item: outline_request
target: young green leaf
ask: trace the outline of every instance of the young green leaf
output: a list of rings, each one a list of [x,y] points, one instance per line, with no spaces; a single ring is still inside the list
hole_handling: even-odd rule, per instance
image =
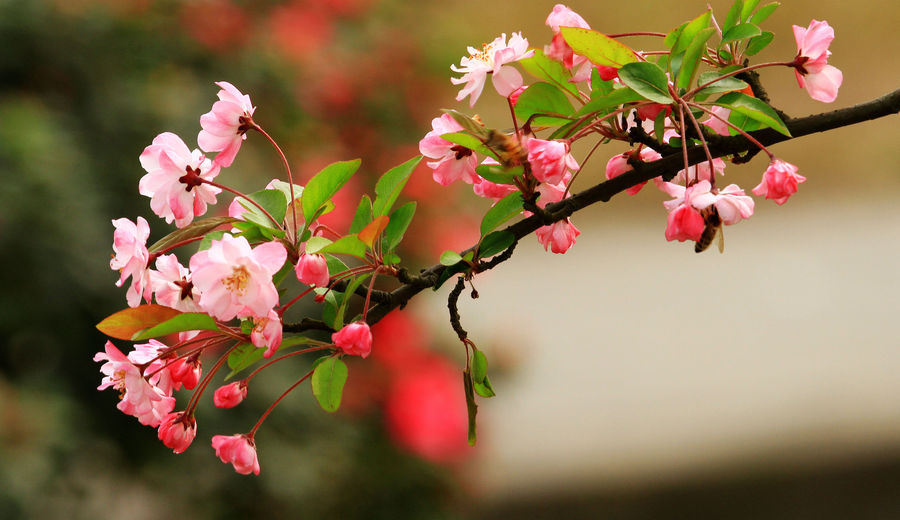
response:
[[[415,212],[417,206],[416,202],[409,202],[394,210],[390,215],[390,221],[384,231],[382,247],[385,254],[395,249],[402,240]]]
[[[440,257],[440,264],[447,266],[452,266],[463,261],[462,256],[458,253],[451,250],[447,250],[442,253]]]
[[[340,305],[338,308],[335,320],[335,330],[338,330],[343,327],[345,312],[357,288],[371,276],[371,273],[365,273],[354,278],[348,285]]]
[[[488,398],[496,396],[496,394],[490,382],[490,378],[486,375],[482,383],[474,382],[473,387],[475,393],[482,397]]]
[[[744,0],[744,4],[741,11],[741,16],[740,18],[742,22],[750,19],[751,15],[760,2],[762,0]]]
[[[147,304],[122,310],[109,316],[96,325],[97,329],[108,336],[117,339],[130,340],[135,334],[165,322],[182,313],[177,310],[157,304]]]
[[[638,60],[633,50],[627,46],[599,32],[587,29],[572,27],[560,27],[560,33],[575,53],[586,57],[594,64],[610,67],[619,68],[629,63],[637,62]]]
[[[325,247],[331,244],[333,242],[329,239],[324,237],[318,236],[308,238],[310,239],[305,243],[305,252],[309,254],[313,254],[318,253]]]
[[[304,219],[308,224],[312,222],[313,218],[322,206],[333,197],[344,184],[349,180],[359,167],[361,162],[358,158],[356,160],[336,162],[326,167],[314,176],[307,184],[302,194],[301,203]]]
[[[311,378],[312,391],[322,409],[330,413],[337,411],[340,406],[344,386],[348,376],[348,368],[342,360],[333,356],[317,359]]]
[[[707,95],[715,93],[739,91],[747,87],[747,83],[732,76],[718,79],[718,80],[699,91],[696,95]],[[702,85],[715,80],[719,77],[720,71],[709,71],[701,74],[698,80],[698,85]]]
[[[687,48],[682,59],[680,69],[678,73],[676,85],[679,88],[687,88],[691,85],[700,62],[707,49],[707,42],[715,31],[714,27],[705,27],[697,32],[693,40]]]
[[[626,103],[638,101],[644,99],[642,95],[627,87],[616,89],[604,96],[600,96],[594,97],[575,114],[576,118],[582,116],[592,113],[607,113],[611,108],[618,107]]]
[[[743,5],[743,0],[736,0],[732,5],[727,14],[720,29],[724,32],[727,32],[733,26],[740,22],[740,16]]]
[[[488,366],[488,362],[486,356],[479,350],[475,350],[472,359],[472,378],[474,383],[483,383],[484,380],[487,374]]]
[[[247,196],[254,201],[269,213],[279,224],[283,222],[286,213],[287,203],[287,199],[282,192],[276,189],[268,189],[255,192]],[[241,202],[252,213],[260,210],[257,207],[245,202]],[[269,227],[273,227],[272,222],[266,218]]]
[[[364,194],[361,199],[356,211],[348,233],[354,234],[359,232],[373,220],[373,208],[372,201],[368,195]]]
[[[478,248],[478,254],[479,258],[488,258],[507,250],[515,241],[515,235],[508,231],[502,230],[489,233],[481,239]]]
[[[763,33],[755,37],[750,40],[745,51],[745,55],[752,56],[760,52],[772,42],[774,38],[774,34],[771,32],[763,32]]]
[[[373,216],[376,217],[388,215],[413,171],[422,159],[422,156],[417,156],[389,170],[381,176],[377,182],[375,190],[376,196],[373,206]]]
[[[670,97],[668,87],[668,80],[664,71],[655,64],[648,62],[639,62],[625,65],[619,71],[619,78],[623,83],[648,100],[663,104],[670,104],[675,101]]]
[[[515,177],[523,174],[524,170],[523,166],[518,166],[510,168],[499,164],[483,164],[476,167],[476,173],[487,180],[499,184],[515,185]]]
[[[672,32],[677,31],[677,39],[672,46],[671,55],[673,56],[685,53],[688,48],[700,33],[703,29],[709,28],[709,24],[711,19],[711,10],[707,11],[684,25],[681,31],[676,30]]]
[[[498,226],[521,213],[523,208],[523,200],[520,192],[515,192],[508,195],[494,204],[483,217],[480,229],[481,235],[484,236],[498,227]]]
[[[731,28],[725,32],[719,45],[721,46],[734,41],[750,38],[758,35],[762,32],[759,27],[751,23],[742,23]]]
[[[761,24],[763,22],[779,7],[780,3],[778,2],[773,2],[760,8],[750,19],[750,23],[757,25]]]
[[[149,253],[155,253],[166,249],[180,242],[201,236],[220,226],[240,221],[232,217],[211,217],[194,221],[186,227],[177,230],[167,235],[148,248]]]
[[[732,92],[723,95],[715,101],[715,104],[731,109],[733,113],[736,112],[752,119],[785,135],[790,137],[790,132],[778,115],[769,105],[758,99],[739,92]]]
[[[229,380],[235,375],[262,359],[266,349],[257,347],[250,343],[245,343],[236,347],[229,355],[227,359],[227,364],[231,371],[224,380]]]
[[[531,85],[520,95],[514,109],[517,117],[523,123],[536,114],[546,114],[562,116],[569,116],[574,110],[573,106],[564,93],[555,86],[549,83],[540,82]],[[553,126],[567,123],[570,119],[561,117],[537,116],[531,121],[538,125],[549,125]]]
[[[131,338],[132,341],[139,341],[179,332],[199,330],[209,330],[214,331],[219,330],[214,319],[207,314],[203,313],[183,313],[152,327],[140,331],[134,334]]]
[[[591,72],[591,99],[608,95],[614,90],[614,84],[612,80],[603,80],[600,76],[598,69],[594,67]]]
[[[552,84],[574,96],[579,98],[579,93],[577,87],[569,81],[571,78],[571,74],[560,61],[548,58],[541,49],[535,49],[533,57],[523,59],[518,62],[528,73],[539,79]]]
[[[356,235],[347,235],[317,250],[318,253],[323,254],[327,253],[332,254],[340,254],[353,256],[359,258],[365,258],[366,244],[359,239]]]

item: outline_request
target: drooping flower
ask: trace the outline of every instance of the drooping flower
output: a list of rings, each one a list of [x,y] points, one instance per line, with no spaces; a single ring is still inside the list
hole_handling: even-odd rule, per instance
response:
[[[225,463],[231,463],[237,473],[245,475],[252,473],[259,476],[260,470],[255,444],[250,436],[242,434],[231,435],[233,436],[216,435],[212,437],[212,446],[215,450],[218,457]]]
[[[635,153],[633,150],[611,157],[606,166],[605,174],[607,179],[611,179],[633,169],[631,165],[628,161]],[[661,155],[648,147],[643,147],[638,155],[639,160],[643,162],[650,162],[661,159]],[[647,181],[645,181],[637,185],[631,187],[626,190],[626,194],[634,195],[641,190]]]
[[[828,48],[834,37],[834,29],[825,21],[812,20],[807,28],[794,25],[793,30],[798,49],[798,54],[794,64],[796,78],[800,87],[807,90],[811,98],[822,102],[829,103],[835,100],[843,79],[842,72],[835,67],[827,64],[827,60],[831,53]]]
[[[548,141],[536,138],[532,138],[527,141],[528,157],[532,173],[538,181],[552,184],[556,184],[562,181],[563,177],[570,171],[578,170],[578,163],[570,153],[569,144],[563,141]]]
[[[207,209],[207,204],[216,204],[216,196],[222,190],[201,181],[211,181],[218,175],[220,168],[207,158],[198,150],[190,151],[185,143],[175,134],[166,132],[157,136],[150,145],[145,148],[139,158],[142,166],[148,173],[139,180],[139,190],[140,194],[151,198],[151,210],[170,224],[174,219],[176,227],[181,228],[185,227],[197,216],[203,215]]]
[[[660,188],[674,198],[663,203],[669,213],[667,219],[667,226],[665,232],[665,236],[668,241],[684,241],[688,240],[695,241],[700,239],[706,224],[698,208],[693,205],[693,198],[710,192],[711,186],[709,182],[704,180],[688,188],[680,185],[668,182],[660,183]]]
[[[202,367],[198,354],[185,357],[180,357],[174,361],[167,360],[167,369],[171,377],[174,386],[177,391],[182,385],[189,390],[194,389],[198,383],[202,372]]]
[[[545,24],[550,27],[554,34],[551,44],[545,47],[544,54],[548,57],[562,62],[569,69],[588,61],[584,56],[575,55],[573,50],[568,44],[562,36],[560,32],[560,27],[575,27],[579,28],[590,29],[589,24],[578,14],[563,4],[556,4],[545,20]]]
[[[172,449],[174,453],[178,454],[182,453],[189,447],[196,435],[196,419],[192,416],[186,416],[184,412],[174,412],[167,414],[159,426],[158,433],[158,437],[166,447]]]
[[[121,287],[127,278],[132,277],[131,285],[126,293],[126,299],[129,306],[134,307],[138,306],[142,298],[149,300],[151,294],[150,277],[148,270],[148,263],[151,257],[145,244],[150,232],[148,222],[142,217],[137,217],[136,224],[125,218],[113,220],[111,224],[115,226],[113,247],[115,255],[110,262],[110,268],[120,272],[120,278],[116,283],[116,287]]]
[[[234,407],[241,403],[248,393],[248,386],[245,380],[243,380],[219,387],[214,393],[213,400],[216,407],[225,409]]]
[[[759,185],[752,189],[752,193],[758,196],[765,196],[766,199],[771,199],[780,205],[784,204],[792,194],[796,193],[799,184],[807,180],[804,176],[797,174],[798,170],[796,166],[780,159],[773,159],[770,163],[765,172]]]
[[[351,355],[357,355],[366,358],[370,354],[372,345],[372,334],[369,325],[364,322],[358,321],[346,325],[340,330],[332,335],[332,342],[346,354]]]
[[[301,254],[295,267],[297,279],[306,285],[318,287],[327,287],[330,279],[326,258],[320,254],[310,254],[305,253]]]
[[[236,317],[265,317],[278,302],[278,294],[272,279],[273,275],[282,268],[288,254],[283,245],[277,242],[267,242],[252,249],[246,238],[225,234],[221,240],[213,240],[210,248],[195,254],[190,260],[191,279],[201,294],[199,304],[201,309],[218,319],[227,321]]]
[[[497,92],[504,97],[508,97],[524,84],[522,77],[516,68],[506,65],[516,61],[533,56],[534,52],[528,49],[528,41],[518,33],[513,33],[508,44],[505,33],[488,44],[484,44],[481,50],[472,47],[468,47],[469,56],[461,58],[460,67],[451,64],[451,71],[464,74],[459,78],[450,78],[454,85],[465,84],[464,88],[458,94],[456,100],[461,102],[466,96],[470,96],[470,107],[474,106],[484,87],[488,74],[492,74],[492,81]]]
[[[196,312],[200,309],[197,304],[199,294],[191,281],[188,269],[181,265],[175,255],[160,255],[155,262],[156,270],[150,270],[150,281],[157,303],[185,312]]]
[[[732,225],[737,223],[744,219],[749,218],[753,215],[755,204],[752,198],[746,195],[743,189],[735,184],[730,184],[716,193],[708,192],[694,196],[692,199],[692,205],[697,209],[702,209],[711,205],[715,206],[719,217],[723,224],[728,225]]]
[[[539,242],[544,246],[545,251],[549,248],[551,252],[558,254],[565,254],[575,243],[576,239],[580,232],[572,223],[570,219],[566,219],[537,229],[535,232]]]
[[[432,131],[428,132],[419,143],[419,151],[426,157],[435,160],[427,162],[428,167],[434,169],[433,176],[434,180],[440,184],[446,186],[460,179],[469,184],[475,184],[479,178],[475,172],[477,160],[472,150],[443,139],[441,135],[457,132],[463,130],[462,126],[458,123],[448,114],[432,119]]]
[[[216,96],[220,99],[213,104],[211,111],[201,116],[200,120],[202,129],[198,136],[198,144],[206,153],[219,152],[214,160],[216,164],[222,167],[227,167],[231,165],[249,129],[255,109],[248,95],[242,94],[238,89],[228,82],[221,81],[216,83],[221,89]]]
[[[159,426],[163,418],[172,411],[175,405],[175,399],[164,392],[158,387],[152,385],[146,380],[138,367],[108,340],[104,352],[98,352],[92,359],[96,362],[105,362],[100,368],[101,373],[105,376],[97,390],[103,390],[112,386],[119,392],[120,401],[116,408],[129,415],[136,417],[142,424],[153,427]]]
[[[267,349],[263,356],[268,359],[275,352],[282,342],[283,332],[281,317],[275,310],[270,310],[267,317],[259,318],[254,318],[254,325],[250,335],[251,341],[256,347]]]

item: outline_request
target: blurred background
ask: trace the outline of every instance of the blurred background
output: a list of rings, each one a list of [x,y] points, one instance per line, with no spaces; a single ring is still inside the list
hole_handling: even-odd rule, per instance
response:
[[[111,518],[486,518],[900,518],[900,274],[895,267],[900,254],[900,164],[895,117],[776,145],[773,151],[809,178],[786,206],[758,200],[754,218],[727,230],[726,252],[695,255],[690,245],[664,241],[663,195],[649,190],[577,213],[578,244],[564,256],[548,254],[533,240],[524,240],[511,261],[475,280],[481,299],[460,301],[463,324],[490,359],[497,398],[480,401],[478,448],[466,447],[460,347],[446,321],[446,289],[425,295],[378,326],[372,359],[353,364],[343,408],[327,416],[304,390],[281,403],[257,436],[262,475],[238,476],[207,447],[211,435],[245,431],[303,368],[300,364],[269,371],[241,407],[226,412],[200,406],[198,439],[184,455],[172,455],[149,429],[115,410],[116,393],[95,391],[101,375],[91,359],[105,341],[93,325],[125,304],[108,264],[114,218],[144,216],[151,224],[151,242],[168,232],[137,191],[140,153],[160,131],[175,131],[193,147],[200,114],[207,112],[223,79],[252,96],[256,120],[280,142],[302,182],[331,161],[362,157],[362,173],[340,193],[330,226],[346,229],[356,202],[380,173],[418,153],[417,145],[441,107],[459,108],[448,70],[466,51],[504,32],[522,31],[534,47],[549,43],[551,32],[543,23],[552,2],[402,2],[398,0],[133,0],[0,0],[0,273],[0,519]],[[891,60],[900,53],[895,2],[829,3],[795,0],[782,6],[765,24],[777,37],[759,60],[785,60],[797,54],[789,26],[825,18],[836,30],[831,61],[846,78],[834,108],[810,100],[789,71],[766,69],[761,76],[776,106],[794,117],[863,102],[900,87],[900,71]],[[406,187],[405,198],[421,202],[403,260],[414,267],[433,264],[442,250],[471,246],[487,203],[462,186],[441,189],[422,168]],[[703,11],[703,2],[639,1],[623,7],[574,0],[568,4],[601,32],[667,31]],[[281,173],[279,158],[253,135],[220,180],[252,192]],[[728,179],[749,190],[758,183],[766,161],[758,157],[747,166],[728,166]],[[506,108],[488,89],[476,108],[485,120],[503,127]],[[595,181],[616,148],[584,170]],[[634,48],[659,46],[658,41],[636,38]],[[710,2],[722,18],[731,2]]]

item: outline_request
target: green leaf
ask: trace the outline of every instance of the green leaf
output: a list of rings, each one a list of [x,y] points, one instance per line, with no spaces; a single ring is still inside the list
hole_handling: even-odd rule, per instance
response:
[[[227,364],[231,371],[225,378],[227,380],[243,370],[251,366],[263,358],[266,349],[257,347],[250,343],[243,343],[235,348],[229,355],[227,359]]]
[[[201,236],[222,225],[237,222],[240,220],[232,217],[212,217],[194,221],[186,227],[177,230],[167,235],[148,248],[149,253],[154,253],[162,251],[180,242]]]
[[[313,218],[323,205],[332,198],[343,185],[349,180],[359,167],[361,162],[359,159],[348,161],[336,162],[326,167],[314,176],[307,184],[302,195],[301,204],[305,221],[308,225],[313,222]]]
[[[740,15],[743,5],[743,0],[736,0],[732,5],[727,14],[722,25],[721,30],[726,32],[735,25],[740,22]]]
[[[552,84],[576,97],[580,97],[577,87],[569,81],[571,78],[571,74],[560,61],[548,58],[541,49],[535,49],[533,57],[523,59],[518,62],[528,73],[539,79]]]
[[[401,258],[397,255],[393,253],[387,253],[383,255],[382,261],[386,265],[396,265],[401,262]]]
[[[382,251],[386,254],[396,248],[402,240],[414,215],[417,206],[416,202],[408,202],[398,208],[390,214],[390,220],[383,234]]]
[[[458,111],[450,109],[442,109],[441,111],[451,116],[456,122],[460,124],[465,131],[475,136],[486,139],[488,130],[484,126],[484,125],[472,118]]]
[[[337,411],[340,405],[344,386],[348,376],[348,369],[345,363],[337,357],[329,356],[317,360],[311,378],[312,391],[322,409],[330,413]]]
[[[707,48],[707,42],[715,31],[714,27],[707,27],[700,30],[696,35],[686,50],[683,57],[677,79],[676,86],[679,88],[688,88],[692,83],[699,64]]]
[[[731,42],[744,39],[751,38],[758,35],[762,32],[759,27],[751,23],[742,23],[731,28],[725,32],[719,45],[724,45]]]
[[[785,135],[790,137],[789,131],[774,109],[762,101],[758,99],[739,92],[733,92],[722,95],[714,104],[729,108],[734,112],[744,115],[752,119]]]
[[[329,239],[321,236],[310,237],[310,238],[305,245],[305,252],[309,254],[314,254],[319,252],[325,247],[331,244],[333,242]]]
[[[516,240],[515,235],[511,232],[504,230],[489,233],[481,239],[478,248],[478,252],[479,258],[488,258],[504,251],[510,247]]]
[[[356,290],[365,280],[371,276],[371,273],[365,273],[353,279],[348,285],[343,297],[343,299],[337,311],[337,314],[335,320],[335,330],[338,330],[343,327],[345,312]]]
[[[376,217],[388,215],[413,171],[422,159],[422,156],[417,156],[389,170],[381,176],[377,182],[375,190],[376,197],[373,206],[373,216]]]
[[[215,331],[219,330],[214,319],[207,314],[203,313],[184,313],[173,317],[166,321],[154,326],[134,334],[131,339],[133,341],[139,341],[179,332],[199,330],[208,330]]]
[[[475,393],[482,397],[488,398],[496,396],[496,394],[491,384],[489,376],[485,374],[484,380],[480,383],[476,382],[473,382],[473,386]]]
[[[355,235],[347,235],[325,246],[317,251],[321,254],[327,253],[334,254],[343,254],[361,258],[365,258],[366,245]]]
[[[336,331],[342,327],[337,322],[338,305],[335,291],[328,290],[327,288],[317,288],[315,291],[318,295],[325,294],[325,300],[322,309],[322,320]]]
[[[477,429],[476,425],[477,409],[477,405],[475,402],[475,396],[472,378],[468,371],[463,371],[464,387],[467,409],[468,427],[468,444],[473,447],[477,441]]]
[[[282,223],[285,216],[287,205],[287,199],[281,191],[274,189],[269,190],[260,190],[247,196],[263,208],[276,220],[275,224],[254,205],[242,200],[241,204],[249,210],[244,215],[245,220],[251,221],[270,228],[276,227]]]
[[[614,82],[610,80],[603,80],[600,76],[597,68],[593,67],[591,73],[591,99],[608,95],[614,90]]]
[[[514,109],[517,117],[523,123],[536,114],[547,114],[567,116],[574,112],[574,108],[564,93],[557,87],[549,83],[540,82],[531,85],[520,95]],[[568,118],[542,116],[537,116],[531,121],[537,125],[549,125],[553,126],[568,123]]]
[[[655,64],[648,62],[638,62],[629,64],[622,67],[619,71],[619,78],[623,83],[648,100],[663,104],[670,104],[675,101],[670,97],[668,87],[668,80],[664,71]]]
[[[222,230],[217,231],[213,231],[206,234],[200,242],[198,247],[198,251],[208,250],[212,245],[212,241],[221,241],[226,234],[230,234],[229,232]]]
[[[715,93],[738,91],[747,87],[747,83],[732,76],[721,79],[698,91],[696,95],[707,95]],[[698,85],[702,85],[716,79],[719,75],[719,71],[709,71],[701,74],[698,80]]]
[[[575,115],[580,116],[599,112],[604,114],[614,107],[618,107],[624,104],[642,100],[644,97],[630,88],[625,87],[616,89],[604,96],[592,97],[591,101],[584,105]]]
[[[750,23],[758,25],[765,21],[781,4],[778,2],[773,2],[760,8],[750,19]]]
[[[696,18],[685,24],[680,32],[678,32],[677,38],[672,47],[671,54],[674,56],[686,52],[689,46],[693,43],[696,38],[704,29],[709,28],[709,24],[711,19],[711,11],[708,10]]]
[[[348,266],[341,260],[339,258],[332,255],[327,254],[323,256],[325,256],[328,269],[330,273],[341,273],[348,270]]]
[[[762,34],[751,39],[748,43],[748,45],[745,51],[745,55],[752,56],[760,52],[772,42],[774,38],[774,34],[771,32],[763,32]]]
[[[483,141],[476,137],[468,133],[462,132],[453,132],[455,133],[442,134],[441,138],[483,155],[489,156],[498,159],[497,155],[489,148],[485,145]],[[484,139],[487,140],[487,133],[485,133]]]
[[[657,116],[654,121],[654,134],[658,142],[661,143],[663,142],[665,134],[665,122],[667,118],[666,110],[661,110]]]
[[[373,217],[373,207],[371,199],[368,195],[364,194],[361,199],[356,211],[351,225],[349,229],[349,233],[353,234],[357,233],[372,221]]]
[[[480,228],[481,235],[484,236],[495,229],[503,223],[520,214],[523,209],[523,199],[520,192],[515,192],[508,195],[494,204],[483,217]],[[453,264],[444,264],[448,266]]]
[[[96,325],[97,329],[108,336],[117,339],[130,340],[133,336],[142,331],[156,326],[169,320],[182,313],[175,309],[155,304],[145,304],[137,307],[125,309],[109,316]]]
[[[684,30],[687,26],[689,22],[685,22],[671,30],[664,38],[664,44],[670,49],[672,49],[679,39]]]
[[[744,0],[744,4],[741,11],[741,21],[746,21],[750,19],[751,15],[761,0]]]
[[[484,380],[487,374],[488,366],[488,362],[486,356],[479,350],[475,350],[473,354],[472,363],[472,379],[474,383],[483,383]]]
[[[437,281],[432,289],[436,292],[444,283],[455,275],[469,271],[471,267],[466,263],[461,261],[453,265],[444,267],[439,274]]]
[[[512,168],[508,168],[503,165],[497,164],[483,164],[476,167],[476,173],[489,181],[499,184],[515,185],[514,178],[523,174],[524,170],[523,166],[517,166]]]
[[[637,62],[638,60],[633,50],[627,46],[599,32],[587,29],[572,27],[560,27],[560,33],[575,53],[586,57],[593,63],[597,65],[619,68],[629,63]]]
[[[451,250],[447,250],[442,253],[440,257],[440,264],[447,266],[452,266],[463,261],[462,256],[458,253]]]

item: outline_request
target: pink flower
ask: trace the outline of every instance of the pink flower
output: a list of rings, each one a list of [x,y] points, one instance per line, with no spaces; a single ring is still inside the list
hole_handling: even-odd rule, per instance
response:
[[[369,325],[364,322],[356,322],[345,325],[340,331],[332,334],[332,342],[346,354],[351,355],[357,355],[366,358],[370,354],[372,345],[372,334]]]
[[[300,255],[295,270],[298,280],[307,285],[318,287],[327,287],[330,279],[326,258],[322,255],[318,254],[307,254],[305,253]]]
[[[508,98],[511,105],[515,107],[517,103],[520,96],[528,87],[527,85],[520,87],[512,92]]]
[[[199,304],[202,309],[214,317],[224,321],[239,317],[253,316],[258,317],[268,316],[269,311],[278,303],[278,294],[271,277],[283,266],[287,256],[284,246],[277,242],[269,242],[252,249],[245,237],[233,237],[227,234],[219,241],[213,240],[210,248],[195,254],[190,260],[190,269],[193,274],[192,281],[201,293]]]
[[[627,162],[634,154],[633,150],[612,157],[607,164],[605,173],[607,179],[612,179],[634,168]],[[639,153],[639,160],[642,162],[650,162],[661,159],[661,155],[650,148],[644,147]],[[647,181],[645,181],[637,185],[631,187],[626,190],[626,194],[634,195],[641,190]]]
[[[548,57],[562,62],[566,68],[570,69],[576,66],[579,66],[589,61],[583,56],[575,55],[573,50],[568,44],[562,36],[560,32],[560,27],[574,27],[586,29],[590,29],[589,24],[578,14],[569,8],[562,4],[556,4],[551,12],[545,20],[545,24],[550,27],[554,34],[551,44],[545,47],[544,54]]]
[[[709,161],[704,161],[688,167],[688,173],[687,180],[692,182],[697,181],[711,181],[712,177]],[[726,164],[722,158],[713,158],[712,163],[713,171],[720,175],[724,175],[724,171]],[[674,182],[685,183],[685,170],[680,170],[673,179]]]
[[[473,184],[473,192],[480,197],[489,198],[493,199],[497,201],[514,192],[519,191],[516,186],[508,184],[498,184],[479,177],[480,182]],[[482,163],[482,165],[489,164],[499,164],[498,161],[488,156]]]
[[[805,177],[797,174],[797,167],[789,163],[779,159],[773,159],[770,163],[763,176],[760,184],[753,189],[752,193],[758,196],[765,196],[766,199],[772,199],[779,205],[784,204],[792,194],[796,193],[798,185],[806,180]]]
[[[569,152],[569,143],[562,141],[549,141],[533,138],[527,141],[528,155],[528,160],[531,165],[532,173],[537,180],[552,184],[560,183],[568,170],[578,170],[578,163]]]
[[[248,389],[246,381],[242,380],[218,388],[214,393],[213,400],[216,407],[225,409],[234,407],[241,403],[248,393]]]
[[[730,134],[729,128],[725,121],[727,121],[730,116],[730,109],[724,107],[716,106],[711,109],[712,114],[707,120],[702,123],[719,135],[726,136]]]
[[[185,358],[181,357],[174,361],[169,361],[167,368],[176,390],[180,389],[181,385],[188,390],[194,389],[199,381],[202,371],[201,363],[199,359],[199,354]]]
[[[199,312],[199,307],[196,303],[199,299],[199,294],[191,283],[188,269],[181,265],[175,255],[160,255],[156,261],[156,270],[150,270],[150,281],[157,303],[185,312]]]
[[[220,152],[215,158],[215,163],[223,168],[231,165],[252,123],[252,115],[255,110],[248,95],[244,95],[230,83],[222,81],[216,83],[221,89],[217,95],[220,100],[213,104],[211,111],[201,116],[200,120],[202,129],[198,136],[198,143],[201,149],[207,152]]]
[[[108,340],[105,346],[105,352],[98,352],[92,359],[96,362],[106,361],[99,369],[104,376],[97,390],[103,390],[111,386],[119,392],[120,401],[116,408],[129,415],[136,417],[142,424],[154,427],[159,426],[163,418],[172,411],[175,405],[175,399],[164,392],[159,388],[150,384],[144,377],[139,368]]]
[[[505,32],[489,44],[484,44],[481,50],[472,47],[468,47],[469,56],[461,58],[460,67],[451,64],[451,70],[464,75],[460,78],[450,78],[454,85],[465,84],[464,88],[458,94],[456,101],[462,101],[466,96],[470,96],[470,107],[474,105],[481,93],[487,78],[487,74],[491,74],[494,87],[501,96],[508,97],[523,84],[522,76],[515,68],[505,65],[534,55],[533,51],[528,51],[528,41],[518,33],[513,33],[507,45]]]
[[[538,240],[544,247],[546,252],[549,246],[551,252],[558,254],[563,254],[574,245],[577,236],[580,235],[580,231],[571,223],[570,219],[566,219],[537,229],[536,234]]]
[[[215,450],[218,457],[225,463],[231,463],[237,473],[245,475],[252,473],[259,476],[260,470],[255,445],[251,437],[243,434],[238,434],[230,436],[216,435],[212,437],[212,446]]]
[[[254,326],[250,335],[251,341],[257,347],[267,349],[263,356],[268,359],[275,352],[282,342],[283,331],[281,318],[276,311],[270,310],[267,317],[263,318],[254,318]]]
[[[702,209],[707,201],[716,207],[717,212],[722,223],[726,225],[732,225],[737,223],[744,219],[749,218],[753,215],[755,204],[752,198],[746,195],[743,189],[735,184],[731,184],[714,194],[710,193],[692,198],[692,205],[698,209]]]
[[[143,217],[137,217],[136,224],[125,218],[113,220],[112,223],[115,227],[113,248],[116,255],[110,260],[110,268],[120,272],[120,278],[115,285],[120,288],[129,276],[132,280],[131,285],[126,293],[127,304],[131,307],[135,307],[140,304],[142,297],[149,300],[151,294],[150,277],[148,270],[148,264],[150,256],[146,246],[146,241],[149,236],[149,225]]]
[[[158,437],[166,447],[172,449],[174,453],[178,454],[182,453],[189,447],[196,435],[196,422],[193,416],[186,416],[184,412],[174,412],[168,414],[162,421],[158,430]]]
[[[423,156],[437,160],[427,162],[428,166],[434,170],[433,175],[434,180],[440,184],[446,186],[460,179],[469,184],[474,184],[479,179],[475,171],[477,159],[471,150],[441,138],[444,134],[457,132],[464,129],[448,114],[444,114],[440,117],[432,120],[432,131],[428,132],[419,143],[419,149]]]
[[[140,163],[148,173],[142,177],[139,183],[140,193],[151,198],[151,209],[168,223],[175,221],[175,225],[180,228],[185,227],[196,217],[206,213],[207,204],[214,204],[220,189],[200,181],[211,181],[218,175],[220,168],[207,158],[198,150],[191,151],[177,135],[167,132],[158,135],[140,156]]]
[[[698,211],[688,204],[682,203],[669,213],[665,233],[666,240],[671,241],[676,240],[681,241],[690,240],[695,241],[699,240],[705,227],[705,221]]]
[[[812,20],[807,29],[794,25],[793,30],[798,49],[798,54],[795,62],[795,73],[799,86],[807,90],[811,98],[824,102],[829,103],[835,100],[843,78],[842,73],[839,69],[827,64],[827,60],[831,53],[828,48],[834,37],[834,29],[825,21]]]

